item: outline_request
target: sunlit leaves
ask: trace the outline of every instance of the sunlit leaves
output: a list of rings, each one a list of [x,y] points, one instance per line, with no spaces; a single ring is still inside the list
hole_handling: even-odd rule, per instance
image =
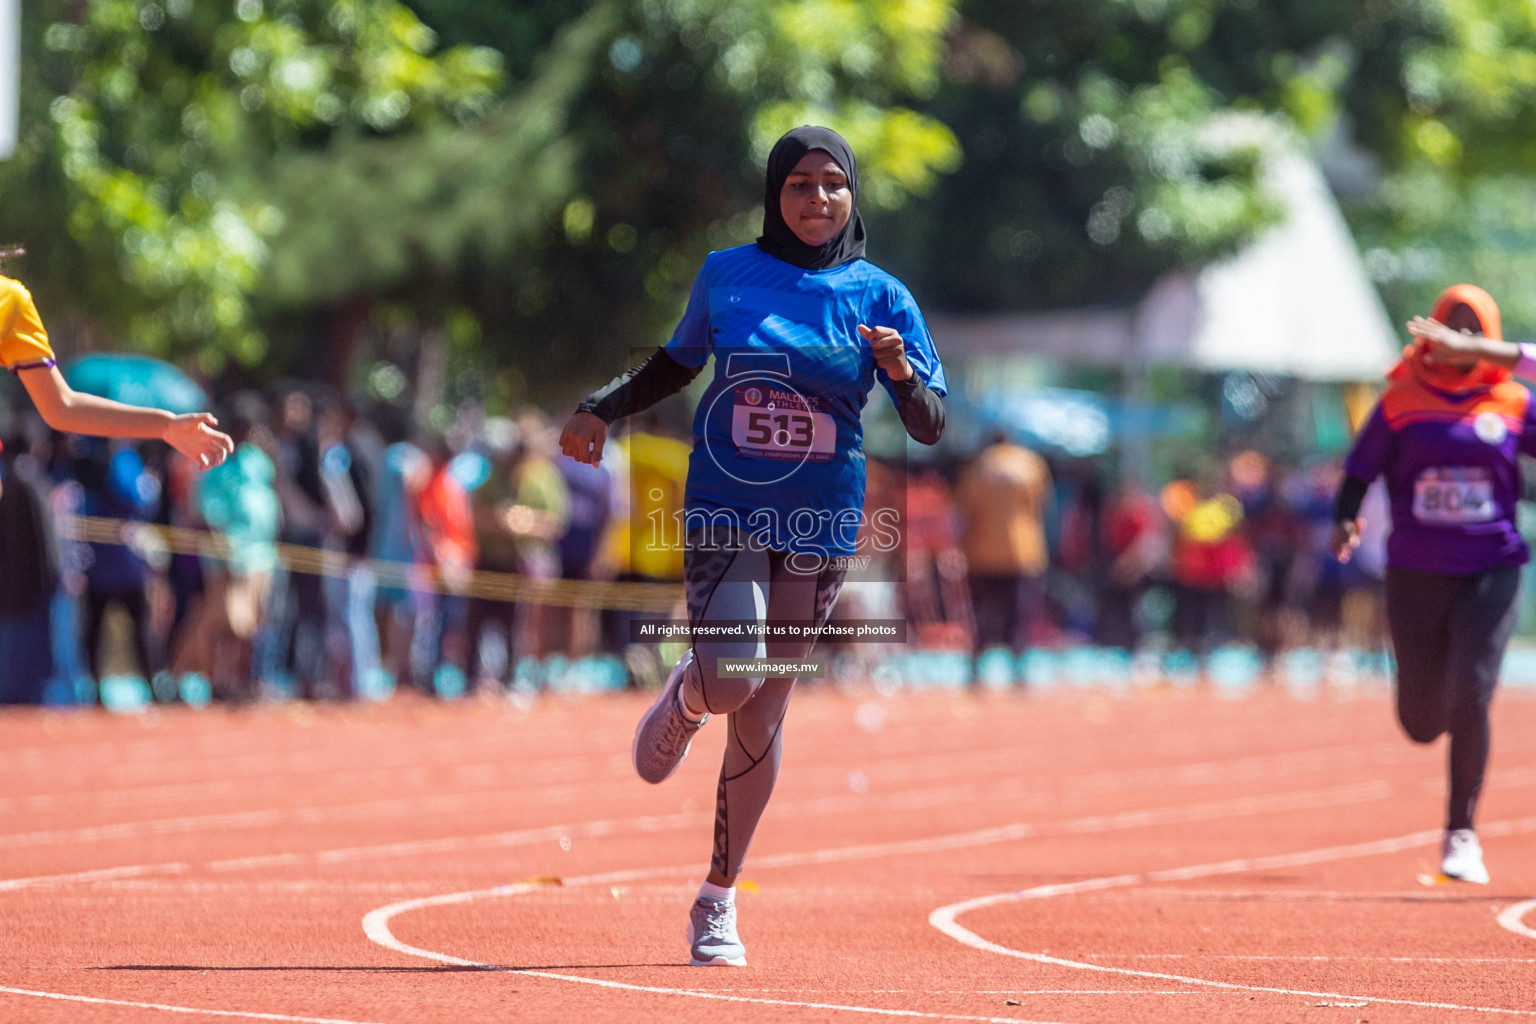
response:
[[[960,147],[951,129],[936,120],[902,107],[888,108],[865,102],[845,102],[832,109],[787,101],[761,108],[751,126],[755,152],[764,160],[774,141],[787,130],[808,123],[831,123],[849,142],[860,160],[861,204],[878,209],[899,208],[910,196],[927,194],[941,175],[954,169],[961,160]]]
[[[434,35],[405,6],[385,0],[242,0],[233,7],[170,0],[162,5],[120,0],[75,4],[56,1],[42,4],[35,59],[24,60],[24,103],[48,110],[48,121],[25,134],[18,158],[0,170],[0,187],[28,194],[35,209],[57,211],[69,232],[68,242],[39,222],[7,210],[10,235],[27,243],[35,262],[69,263],[75,270],[62,297],[124,341],[162,354],[205,349],[204,366],[220,364],[224,354],[249,363],[267,351],[250,300],[263,281],[271,236],[283,224],[282,212],[247,187],[264,176],[263,165],[287,146],[323,147],[335,131],[391,132],[474,118],[489,105],[501,83],[496,52],[461,46],[434,55]]]
[[[938,177],[957,166],[961,154],[953,133],[938,120],[891,101],[930,96],[938,84],[947,33],[955,25],[954,0],[641,0],[642,21],[653,33],[677,36],[707,76],[737,95],[746,115],[752,157],[760,162],[779,133],[804,123],[824,123],[845,134],[860,155],[866,198],[877,207],[898,207],[910,196],[926,193]],[[627,35],[616,42],[609,55],[615,67],[632,73],[641,70],[645,49],[641,41]]]

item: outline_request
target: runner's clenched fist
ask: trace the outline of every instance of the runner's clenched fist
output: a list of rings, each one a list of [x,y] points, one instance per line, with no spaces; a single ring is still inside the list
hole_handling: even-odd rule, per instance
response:
[[[893,328],[887,327],[870,327],[859,323],[858,329],[862,337],[871,344],[877,365],[885,369],[892,380],[903,381],[912,378],[915,372],[906,357],[904,341],[900,333]]]

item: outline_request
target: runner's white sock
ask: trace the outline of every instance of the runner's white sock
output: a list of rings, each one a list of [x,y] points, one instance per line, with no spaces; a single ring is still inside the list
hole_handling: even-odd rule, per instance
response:
[[[706,880],[700,885],[699,896],[717,902],[734,902],[735,886],[727,887],[721,887],[710,883]]]

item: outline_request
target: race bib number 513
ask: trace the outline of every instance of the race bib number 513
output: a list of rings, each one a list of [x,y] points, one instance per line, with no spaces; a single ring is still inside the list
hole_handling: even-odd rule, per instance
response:
[[[1492,476],[1487,469],[1476,467],[1449,467],[1424,470],[1415,480],[1413,513],[1416,520],[1423,524],[1451,526],[1489,522],[1497,517],[1497,507],[1494,500]]]
[[[820,462],[830,460],[836,449],[836,424],[819,398],[803,396],[787,389],[776,388],[765,382],[739,385],[735,388],[732,415],[732,439],[739,452],[748,457]]]

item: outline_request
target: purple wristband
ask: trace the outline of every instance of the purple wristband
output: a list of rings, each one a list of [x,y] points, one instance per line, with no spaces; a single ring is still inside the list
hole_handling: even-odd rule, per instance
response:
[[[57,365],[56,359],[52,358],[41,359],[18,363],[7,367],[8,371],[14,376],[19,376],[20,370],[43,368],[51,368]]]

